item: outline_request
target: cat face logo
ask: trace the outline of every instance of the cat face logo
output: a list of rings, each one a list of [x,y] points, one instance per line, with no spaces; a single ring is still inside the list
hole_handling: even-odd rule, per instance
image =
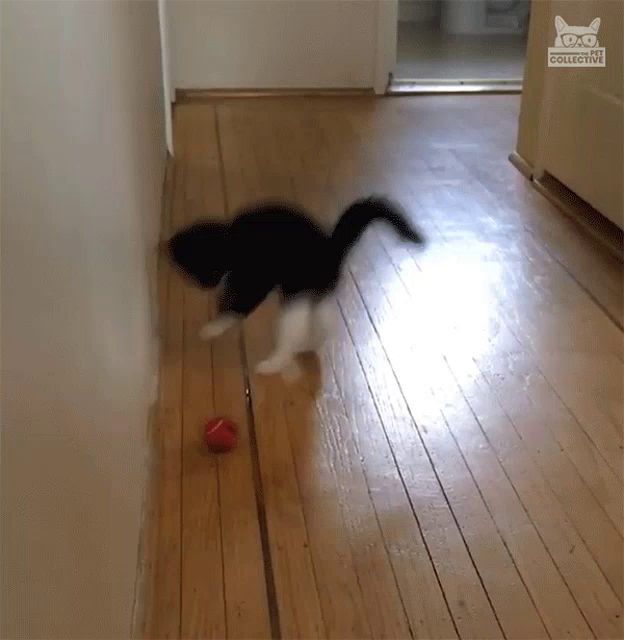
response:
[[[554,47],[548,47],[548,67],[604,67],[606,63],[605,47],[599,47],[598,35],[601,19],[597,17],[587,26],[571,26],[560,16],[556,16],[554,21],[556,33]]]
[[[555,20],[556,35],[555,42],[555,47],[562,47],[566,48],[577,47],[593,48],[598,47],[598,38],[597,36],[601,21],[600,18],[595,18],[588,27],[583,27],[569,26],[562,17],[556,15]]]

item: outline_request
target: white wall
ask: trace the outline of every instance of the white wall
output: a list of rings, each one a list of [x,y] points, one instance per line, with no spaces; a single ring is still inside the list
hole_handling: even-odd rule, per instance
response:
[[[374,85],[378,0],[169,0],[173,79],[175,88],[368,88]]]
[[[2,529],[2,638],[120,638],[129,636],[137,560],[142,495],[145,481],[146,428],[156,369],[156,335],[149,290],[158,233],[164,160],[163,107],[157,3],[150,1],[1,1],[1,107],[2,443],[1,447]]]

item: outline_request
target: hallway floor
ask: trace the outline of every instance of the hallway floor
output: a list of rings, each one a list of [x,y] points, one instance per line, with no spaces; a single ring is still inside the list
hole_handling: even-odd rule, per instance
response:
[[[163,340],[158,442],[160,487],[154,517],[146,638],[622,638],[623,557],[622,466],[622,264],[537,193],[506,159],[514,145],[520,96],[382,98],[290,98],[234,99],[177,106],[175,116],[176,158],[167,184],[166,234],[199,217],[229,217],[241,205],[272,196],[297,200],[322,219],[333,220],[352,198],[377,191],[400,199],[429,238],[423,251],[404,244],[382,226],[371,227],[351,256],[338,300],[340,327],[319,358],[305,362],[306,377],[294,384],[254,375],[254,366],[271,348],[275,300],[267,301],[244,325],[210,344],[197,339],[198,328],[215,312],[212,297],[184,285],[167,266],[160,273]],[[217,457],[202,449],[202,422],[216,415],[228,415],[240,424],[241,441],[236,451]]]

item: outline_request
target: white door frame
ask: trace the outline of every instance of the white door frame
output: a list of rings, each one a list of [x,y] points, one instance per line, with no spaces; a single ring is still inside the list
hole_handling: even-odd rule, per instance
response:
[[[169,152],[172,156],[174,155],[173,140],[172,106],[172,92],[170,76],[170,56],[167,8],[166,5],[166,0],[158,0],[158,12],[160,32],[161,56],[161,60],[163,83],[166,146]]]
[[[374,89],[376,94],[381,95],[385,94],[390,76],[396,64],[397,50],[398,15],[398,0],[377,0],[377,22],[376,45],[374,77]]]

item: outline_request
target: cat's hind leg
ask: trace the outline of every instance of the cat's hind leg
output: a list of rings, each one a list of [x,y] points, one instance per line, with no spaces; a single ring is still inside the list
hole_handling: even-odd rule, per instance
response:
[[[333,295],[327,295],[314,304],[312,312],[311,334],[312,350],[316,350],[335,332],[338,320],[337,316],[338,312],[336,301]]]
[[[309,298],[298,298],[283,305],[278,327],[276,343],[274,350],[266,359],[257,365],[256,371],[261,374],[269,375],[281,372],[294,372],[298,369],[294,357],[299,353],[305,351],[311,331],[312,313],[312,303]]]

